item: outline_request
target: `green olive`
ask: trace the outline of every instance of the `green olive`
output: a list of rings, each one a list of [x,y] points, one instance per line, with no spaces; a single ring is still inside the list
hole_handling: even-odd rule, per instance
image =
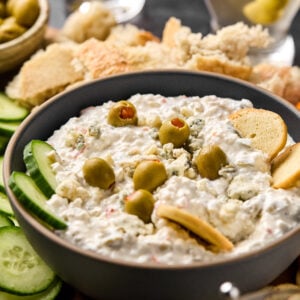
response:
[[[190,134],[190,129],[188,125],[183,119],[179,118],[173,118],[173,119],[165,121],[162,125],[159,130],[159,139],[162,144],[172,143],[176,148],[181,147],[187,140]]]
[[[164,165],[161,161],[157,160],[144,160],[138,164],[134,172],[133,177],[134,186],[135,190],[142,189],[143,189],[147,190],[151,192],[164,183],[167,179],[167,172]]]
[[[208,146],[203,148],[199,153],[195,159],[195,161],[199,174],[203,177],[207,178],[211,180],[217,179],[219,176],[218,172],[223,166],[227,164],[227,160],[226,155],[221,148],[217,145],[210,145]]]
[[[0,43],[8,42],[9,41],[14,39],[23,34],[26,30],[27,29],[19,25],[16,21],[14,17],[10,17],[5,19],[1,25],[0,30]]]
[[[4,18],[6,15],[6,7],[4,3],[0,2],[0,18]]]
[[[113,170],[111,166],[103,159],[95,157],[96,158],[90,158],[86,160],[82,168],[84,178],[89,185],[101,188],[102,189],[109,189],[115,182],[115,175]]]
[[[131,103],[128,101],[123,100],[114,104],[112,108],[109,111],[107,120],[109,124],[118,127],[129,125],[136,125],[138,120],[137,116],[137,112],[135,106]]]
[[[29,27],[33,25],[38,17],[40,11],[39,4],[38,0],[9,0],[7,4],[7,9],[10,14],[16,18],[17,23],[25,27]]]
[[[8,15],[12,15],[13,8],[16,2],[20,0],[7,0],[6,5],[6,10]]]
[[[151,220],[151,215],[153,211],[154,207],[154,203],[155,201],[153,195],[148,191],[143,189],[139,189],[130,195],[125,198],[125,210],[127,213],[135,215],[145,222],[145,223],[149,223]]]

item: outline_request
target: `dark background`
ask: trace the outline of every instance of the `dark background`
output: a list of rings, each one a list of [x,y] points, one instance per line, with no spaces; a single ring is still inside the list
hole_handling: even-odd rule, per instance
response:
[[[176,17],[182,21],[182,24],[191,28],[193,32],[200,32],[204,35],[210,32],[209,16],[203,0],[146,0],[145,6],[141,14],[130,22],[142,28],[150,31],[160,37],[166,21],[172,16]],[[62,26],[65,16],[64,1],[58,0],[50,0],[52,11],[50,22],[51,26],[58,28]],[[300,11],[299,11],[293,22],[290,33],[294,38],[296,46],[296,55],[294,64],[300,66]]]

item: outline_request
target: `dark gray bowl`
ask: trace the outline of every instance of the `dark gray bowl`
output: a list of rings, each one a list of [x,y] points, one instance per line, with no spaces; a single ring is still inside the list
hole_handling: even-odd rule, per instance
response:
[[[200,263],[187,266],[156,266],[149,264],[137,264],[114,260],[80,249],[63,240],[42,225],[22,207],[8,186],[8,179],[13,170],[24,170],[22,154],[25,145],[32,139],[47,139],[51,134],[71,117],[77,115],[81,109],[91,105],[98,105],[110,99],[115,100],[128,97],[136,93],[158,93],[168,96],[175,96],[181,94],[202,96],[212,94],[223,97],[231,97],[236,99],[247,98],[251,100],[256,107],[268,109],[279,113],[287,123],[290,133],[296,141],[300,141],[300,116],[294,107],[281,99],[263,90],[245,82],[209,73],[198,73],[175,71],[156,71],[123,75],[95,81],[65,93],[59,95],[48,101],[26,119],[12,138],[5,153],[4,168],[4,182],[17,219],[24,230],[29,240],[40,255],[56,272],[65,281],[93,298],[106,300],[113,299],[190,299],[219,299],[219,285],[225,281],[232,281],[244,292],[260,288],[268,284],[290,265],[300,253],[300,225],[270,245],[262,249],[234,258],[211,263]]]

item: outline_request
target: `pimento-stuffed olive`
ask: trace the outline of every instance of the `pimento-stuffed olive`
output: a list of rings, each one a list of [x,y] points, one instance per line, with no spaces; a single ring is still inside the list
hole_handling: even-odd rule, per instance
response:
[[[163,123],[159,130],[159,139],[162,144],[172,143],[173,144],[175,148],[181,147],[187,140],[190,134],[190,129],[188,125],[183,119],[177,117],[172,119],[171,119],[164,122]]]
[[[138,120],[137,113],[135,106],[130,102],[128,101],[123,100],[114,104],[109,111],[107,119],[108,123],[113,126],[120,127],[130,125],[136,125]]]

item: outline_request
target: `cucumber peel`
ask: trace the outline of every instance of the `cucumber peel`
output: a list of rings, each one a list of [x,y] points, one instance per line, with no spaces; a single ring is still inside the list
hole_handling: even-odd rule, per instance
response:
[[[36,253],[29,243],[20,227],[11,226],[0,227],[0,265],[1,269],[0,284],[0,289],[6,292],[21,295],[28,295],[44,291],[48,288],[55,278],[55,274]]]
[[[0,213],[0,227],[9,226],[14,226],[14,224],[12,220],[6,215],[2,213]],[[1,296],[0,298],[1,300]]]
[[[60,291],[62,287],[62,281],[58,278],[56,278],[53,282],[45,291],[30,295],[26,296],[21,296],[9,293],[1,292],[0,293],[0,299],[3,300],[53,300],[56,298]]]
[[[2,155],[5,151],[7,145],[10,139],[10,137],[6,136],[0,136],[0,152]]]
[[[32,178],[39,187],[44,194],[49,198],[54,194],[57,184],[56,180],[55,175],[51,167],[52,162],[49,157],[48,154],[55,150],[51,145],[43,141],[39,140],[32,140],[25,146],[23,154],[23,158],[28,172]]]
[[[66,229],[67,225],[62,219],[54,215],[47,206],[46,203],[48,199],[42,192],[31,177],[26,174],[22,172],[14,171],[11,175],[9,179],[9,185],[12,190],[17,198],[29,211],[51,227],[55,229]]]
[[[0,121],[0,134],[2,134],[4,136],[11,137],[14,133],[21,123],[20,121],[8,122]]]
[[[3,178],[3,161],[4,157],[2,156],[0,156],[0,192],[6,193],[5,192],[5,190]]]

